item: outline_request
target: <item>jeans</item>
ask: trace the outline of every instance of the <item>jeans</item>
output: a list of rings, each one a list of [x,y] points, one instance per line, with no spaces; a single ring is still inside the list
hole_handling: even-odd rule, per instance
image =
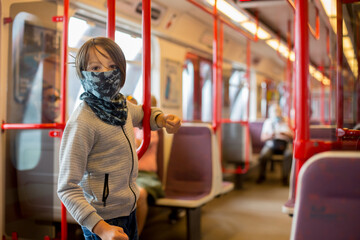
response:
[[[136,219],[136,210],[134,210],[129,216],[121,217],[116,218],[108,220],[104,220],[109,224],[115,226],[122,227],[124,231],[128,236],[130,240],[138,240],[137,222]],[[85,240],[101,240],[101,238],[94,233],[93,233],[87,228],[82,226],[82,229],[84,234]]]

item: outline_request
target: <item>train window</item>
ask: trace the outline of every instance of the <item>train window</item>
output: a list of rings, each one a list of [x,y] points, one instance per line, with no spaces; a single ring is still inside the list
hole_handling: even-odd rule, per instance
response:
[[[230,112],[230,119],[234,121],[246,120],[247,118],[247,104],[249,92],[248,87],[248,85],[246,81],[247,80],[245,76],[246,72],[243,70],[235,70],[231,76],[229,80],[229,90]]]
[[[12,9],[15,16],[12,31],[12,64],[9,64],[12,68],[13,92],[9,94],[8,107],[9,122],[30,123],[48,123],[57,121],[60,111],[59,91],[60,81],[59,61],[60,53],[60,34],[57,30],[56,23],[43,25],[38,15],[30,10],[30,5],[17,4]],[[21,171],[35,168],[39,163],[44,152],[42,141],[44,130],[36,130],[28,131],[17,131],[15,137],[17,144],[15,157],[13,163],[16,168]],[[50,3],[46,6],[54,10],[47,13],[56,15],[56,4]],[[55,143],[50,138],[50,145]]]
[[[192,62],[190,61],[185,62],[185,67],[182,74],[182,79],[183,99],[183,104],[182,102],[183,109],[183,119],[189,121],[195,120],[194,119],[194,115],[193,117],[194,109],[194,87],[193,89],[194,83],[194,66]]]
[[[212,120],[212,104],[213,100],[212,87],[212,80],[211,78],[212,74],[211,69],[211,65],[212,64],[207,61],[200,61],[200,78],[201,82],[203,82],[202,86],[201,95],[201,100],[202,104],[201,109],[201,120],[204,122],[211,122]]]
[[[115,32],[115,42],[117,42],[123,51],[127,62],[127,75],[125,84],[121,91],[125,95],[133,95],[140,103],[142,100],[142,81],[140,81],[142,76],[141,62],[142,58],[142,38],[117,30]],[[69,52],[70,56],[76,56],[77,51],[89,38],[96,37],[102,37],[106,35],[105,24],[97,21],[93,21],[75,16],[70,18],[69,25],[69,32],[74,32],[77,34],[71,35],[69,33]],[[77,77],[75,68],[69,68],[69,72],[68,79],[70,88],[68,90],[68,114],[70,114],[80,102],[79,97],[83,91],[80,82]]]

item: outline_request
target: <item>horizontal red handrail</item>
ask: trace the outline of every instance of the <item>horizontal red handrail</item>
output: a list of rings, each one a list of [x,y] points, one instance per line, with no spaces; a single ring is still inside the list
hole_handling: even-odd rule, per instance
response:
[[[1,129],[4,130],[17,129],[21,130],[30,129],[59,129],[63,130],[65,126],[65,124],[61,123],[45,123],[39,124],[35,123],[33,124],[15,123],[4,123],[1,125]]]

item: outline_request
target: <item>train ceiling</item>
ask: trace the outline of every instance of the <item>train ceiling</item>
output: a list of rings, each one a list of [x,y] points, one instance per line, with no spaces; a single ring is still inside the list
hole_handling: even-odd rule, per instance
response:
[[[291,43],[294,44],[294,9],[292,0],[252,0],[248,1],[232,0],[225,0],[229,4],[248,15],[255,22],[255,15],[259,17],[260,26],[267,30],[271,34],[271,38],[280,39],[283,45],[287,46],[288,23],[290,23],[291,36]],[[331,50],[330,54],[334,60],[336,57],[336,35],[332,27],[329,19],[319,0],[309,0],[309,23],[314,33],[316,28],[316,11],[319,10],[319,17],[320,21],[319,36],[317,40],[309,31],[309,50],[311,64],[317,67],[324,66],[326,69],[330,64],[330,59],[327,53],[327,33],[328,31],[331,44]],[[155,0],[155,2],[169,6],[182,12],[184,11],[211,26],[213,23],[213,19],[209,15],[192,4],[188,1],[184,0],[179,1]],[[348,0],[344,0],[353,3],[349,4],[343,4],[344,17],[345,23],[349,32],[353,45],[356,46],[355,28],[353,21],[349,20],[356,18],[360,19],[360,1]],[[210,10],[213,8],[207,3],[215,0],[196,0],[196,2]],[[264,53],[275,50],[268,48]],[[239,35],[237,32],[233,35]]]

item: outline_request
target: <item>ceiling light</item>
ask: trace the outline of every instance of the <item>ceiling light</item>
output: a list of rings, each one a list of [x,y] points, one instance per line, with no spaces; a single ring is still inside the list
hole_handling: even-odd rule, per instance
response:
[[[223,13],[236,22],[241,22],[246,21],[249,19],[245,15],[228,3],[226,1],[222,0],[217,0],[217,8]],[[215,2],[215,0],[206,0],[210,5],[214,6]]]
[[[263,39],[267,39],[271,37],[271,35],[263,29],[260,27],[257,28],[255,23],[248,21],[240,24],[248,31],[254,35],[257,33],[258,38]]]

